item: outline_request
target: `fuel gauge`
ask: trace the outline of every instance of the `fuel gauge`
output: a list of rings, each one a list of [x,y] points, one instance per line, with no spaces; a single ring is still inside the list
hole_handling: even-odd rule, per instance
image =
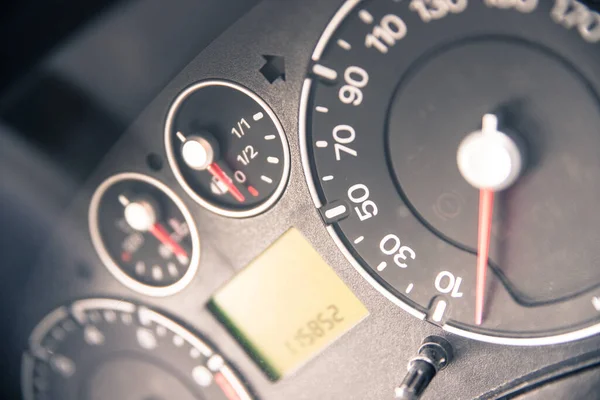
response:
[[[124,285],[143,294],[154,296],[165,296],[173,294],[184,288],[191,281],[198,267],[199,255],[199,237],[191,216],[183,203],[168,187],[156,180],[144,175],[133,173],[123,173],[110,178],[100,185],[92,198],[89,214],[89,222],[92,241],[101,259],[112,274]]]
[[[186,89],[177,97],[168,113],[165,130],[165,144],[170,165],[180,184],[196,202],[213,212],[230,217],[249,217],[265,211],[275,203],[282,193],[287,182],[290,166],[288,145],[281,126],[273,112],[263,100],[246,88],[228,81],[212,80],[197,83]]]

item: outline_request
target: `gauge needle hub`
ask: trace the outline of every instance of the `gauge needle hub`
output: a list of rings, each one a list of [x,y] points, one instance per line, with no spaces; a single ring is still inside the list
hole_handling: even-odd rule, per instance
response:
[[[498,130],[498,118],[492,114],[485,114],[482,120],[482,128],[466,136],[458,147],[457,162],[460,172],[467,182],[480,191],[478,228],[475,303],[475,323],[480,326],[483,321],[487,268],[488,263],[495,192],[510,187],[520,175],[523,163],[521,151],[516,142],[508,135]]]
[[[187,252],[172,238],[162,224],[157,221],[158,218],[156,208],[152,201],[144,200],[131,201],[124,195],[120,195],[119,200],[124,206],[124,214],[126,222],[135,230],[143,232],[148,231],[162,244],[168,247],[176,255],[183,258],[188,258]]]
[[[221,182],[226,187],[228,191],[238,202],[245,202],[245,197],[237,188],[232,180],[215,161],[215,149],[212,143],[205,138],[198,136],[185,137],[182,132],[177,132],[177,136],[183,143],[181,152],[184,162],[191,168],[197,170],[207,170],[210,174]]]

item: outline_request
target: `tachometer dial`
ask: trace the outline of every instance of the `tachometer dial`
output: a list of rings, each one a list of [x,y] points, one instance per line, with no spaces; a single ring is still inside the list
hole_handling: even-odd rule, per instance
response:
[[[314,50],[308,76],[303,86],[300,119],[303,162],[313,199],[338,246],[369,282],[400,307],[453,333],[490,342],[520,345],[541,345],[575,340],[600,332],[599,214],[595,203],[600,196],[600,14],[577,1],[559,0],[357,1],[346,1],[332,20]]]
[[[169,162],[179,182],[192,198],[207,209],[222,215],[232,217],[249,217],[263,212],[273,205],[284,190],[289,173],[289,149],[281,125],[272,111],[264,101],[244,87],[227,81],[212,80],[194,84],[179,95],[169,111],[165,129],[165,141]]]
[[[22,386],[25,400],[161,399],[196,400],[250,400],[251,396],[237,375],[224,359],[204,341],[181,325],[156,311],[121,300],[96,298],[81,300],[54,310],[37,325],[30,337],[28,351],[24,354],[22,364]]]
[[[121,283],[141,293],[156,296],[164,296],[176,293],[189,283],[197,271],[200,252],[199,239],[192,217],[181,200],[165,185],[154,179],[144,175],[133,173],[124,173],[109,178],[97,189],[91,201],[89,213],[89,223],[92,241],[102,260],[109,270]]]

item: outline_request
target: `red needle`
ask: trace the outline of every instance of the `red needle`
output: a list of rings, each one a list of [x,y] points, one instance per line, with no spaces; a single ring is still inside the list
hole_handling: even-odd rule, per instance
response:
[[[478,237],[477,268],[476,279],[476,294],[475,317],[475,322],[478,326],[482,323],[483,317],[484,300],[486,281],[486,276],[489,253],[490,240],[492,221],[494,197],[494,191],[489,189],[480,189]]]
[[[150,227],[149,231],[159,242],[168,247],[178,256],[187,258],[188,257],[187,253],[169,234],[166,230],[161,224],[157,222]]]
[[[236,188],[233,182],[219,166],[216,162],[212,162],[207,168],[209,172],[226,186],[228,190],[234,198],[240,202],[243,202],[245,199],[244,195]]]

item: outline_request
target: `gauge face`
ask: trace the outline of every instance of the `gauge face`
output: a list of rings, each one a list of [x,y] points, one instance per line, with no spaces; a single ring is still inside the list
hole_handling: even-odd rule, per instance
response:
[[[112,274],[122,283],[132,289],[144,294],[155,296],[164,296],[173,294],[184,288],[191,280],[197,271],[200,251],[198,234],[190,213],[180,199],[165,185],[148,176],[132,173],[124,173],[109,178],[96,191],[91,202],[89,214],[89,222],[92,241],[102,260]]]
[[[451,332],[484,341],[518,345],[542,345],[579,339],[599,332],[600,292],[599,216],[595,200],[600,198],[600,101],[600,16],[576,1],[384,1],[347,1],[335,16],[314,50],[310,71],[303,87],[300,117],[300,132],[304,166],[313,199],[337,245],[367,280],[398,306]]]
[[[85,299],[56,309],[39,323],[30,336],[28,351],[24,354],[22,368],[22,384],[25,400],[45,399],[84,400],[117,399],[250,400],[251,396],[233,370],[216,351],[191,332],[167,317],[149,309],[120,300],[104,299]]]
[[[249,217],[263,212],[275,203],[284,190],[289,173],[289,149],[281,126],[274,114],[264,101],[244,87],[225,81],[214,80],[197,83],[180,94],[170,109],[166,122],[165,141],[169,162],[179,182],[192,198],[210,211],[229,217]]]

